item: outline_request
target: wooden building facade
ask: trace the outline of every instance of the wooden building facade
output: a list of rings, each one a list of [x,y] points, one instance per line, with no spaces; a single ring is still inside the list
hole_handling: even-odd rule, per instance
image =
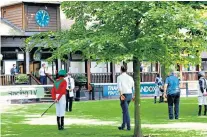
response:
[[[60,4],[58,3],[36,3],[26,2],[22,2],[22,3],[6,6],[1,8],[1,18],[6,20],[25,32],[37,32],[52,31],[56,31],[60,30]],[[37,23],[36,16],[38,12],[39,11],[46,11],[49,15],[49,21],[48,25],[43,27],[38,25]],[[44,14],[43,17],[44,19]]]

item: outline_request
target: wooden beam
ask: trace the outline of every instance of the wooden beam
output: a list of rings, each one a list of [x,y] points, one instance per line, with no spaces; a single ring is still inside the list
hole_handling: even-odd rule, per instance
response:
[[[36,77],[31,74],[26,74],[35,81],[38,85],[42,85],[40,82]]]
[[[92,88],[90,85],[91,81],[91,74],[90,70],[91,66],[91,61],[87,60],[85,62],[85,69],[87,80],[87,88],[89,91],[93,89]]]
[[[200,71],[200,69],[199,65],[196,65],[196,71]]]
[[[160,73],[159,64],[160,63],[156,62],[155,67],[155,71],[158,73]]]

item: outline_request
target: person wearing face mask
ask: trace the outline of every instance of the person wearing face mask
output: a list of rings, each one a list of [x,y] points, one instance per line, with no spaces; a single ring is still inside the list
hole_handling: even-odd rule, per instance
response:
[[[198,79],[199,81],[198,86],[199,84],[198,91],[198,103],[199,107],[198,116],[201,116],[202,106],[203,104],[204,106],[204,115],[207,115],[207,99],[206,94],[207,96],[207,90],[206,92],[207,88],[207,85],[205,77],[205,73],[202,71],[201,70],[198,74]]]
[[[72,78],[70,73],[68,72],[67,76],[63,79],[65,79],[67,83],[66,92],[66,111],[69,112],[67,111],[71,112],[72,111],[72,107],[74,95],[74,91],[73,91],[75,87],[75,83],[73,78]]]
[[[15,75],[18,74],[18,70],[15,63],[14,65],[13,63],[13,69],[12,67],[10,71],[11,75]]]
[[[13,64],[13,66],[10,71],[11,75],[11,84],[14,84],[15,82],[15,74],[16,76],[19,72],[19,71],[16,66],[16,64]]]

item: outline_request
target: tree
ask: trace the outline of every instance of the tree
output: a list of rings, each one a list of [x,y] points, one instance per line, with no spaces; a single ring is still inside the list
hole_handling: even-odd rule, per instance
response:
[[[187,4],[181,4],[177,2],[141,2],[136,1],[131,2],[62,2],[61,7],[68,18],[75,19],[75,23],[69,31],[56,32],[44,33],[28,38],[26,43],[30,42],[31,47],[37,43],[40,44],[44,44],[44,48],[51,48],[54,52],[50,60],[57,58],[61,58],[70,52],[78,51],[82,51],[85,59],[98,59],[102,62],[116,62],[133,60],[133,66],[135,86],[135,112],[134,110],[135,124],[134,137],[142,137],[141,126],[140,109],[141,105],[140,100],[140,62],[147,59],[148,61],[155,62],[160,62],[166,66],[179,63],[186,64],[190,62],[197,65],[200,61],[200,53],[206,49],[206,44],[204,41],[206,34],[204,23],[201,17],[200,12],[194,9]],[[198,35],[193,35],[193,30],[199,30],[200,34]],[[181,33],[182,28],[186,30],[186,33]],[[53,42],[51,42],[51,35],[54,37]],[[183,56],[186,54],[191,55],[192,56]],[[39,39],[43,36],[43,40]]]

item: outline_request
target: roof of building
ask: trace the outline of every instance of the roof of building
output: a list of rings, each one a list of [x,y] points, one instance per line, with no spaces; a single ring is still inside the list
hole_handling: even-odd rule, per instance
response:
[[[20,28],[19,28],[11,23],[5,19],[1,18],[0,21],[0,35],[3,36],[24,36],[28,37],[26,36],[31,36],[35,34],[39,33],[41,32],[26,32]]]
[[[1,18],[0,23],[0,29],[1,27],[0,31],[0,35],[3,36],[3,35],[6,36],[12,36],[10,35],[14,36],[23,35],[24,32],[23,32],[16,27],[8,23],[8,22]]]

